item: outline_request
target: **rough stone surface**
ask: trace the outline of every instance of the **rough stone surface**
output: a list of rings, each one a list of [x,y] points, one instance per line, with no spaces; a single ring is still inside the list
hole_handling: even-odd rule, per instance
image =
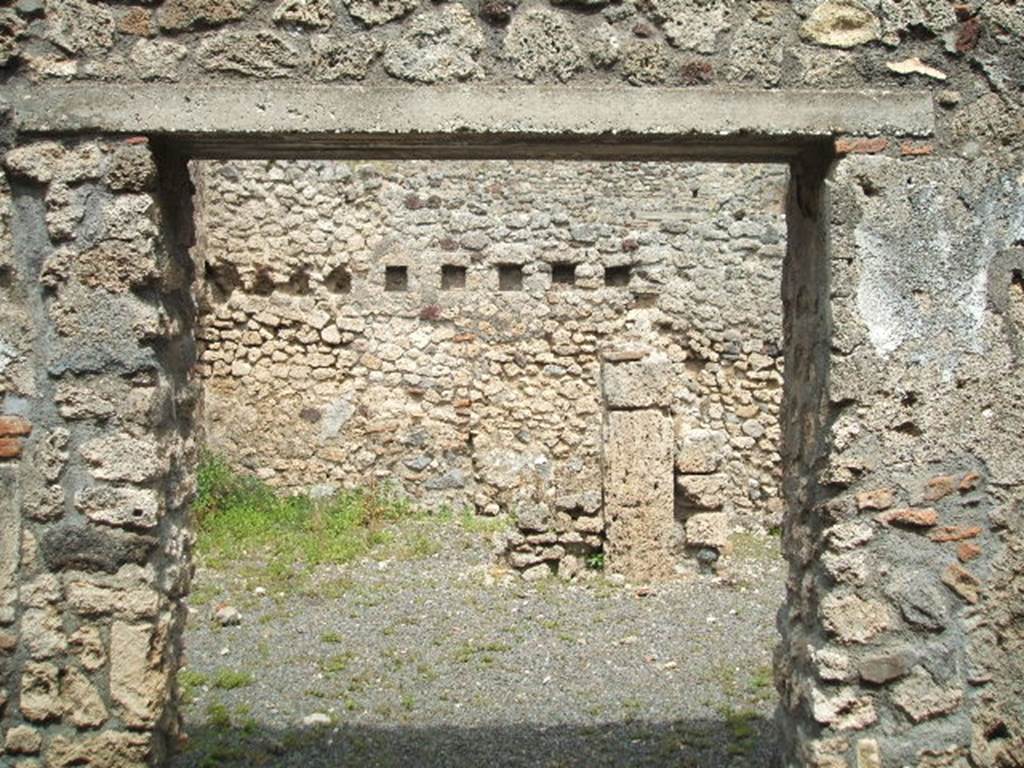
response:
[[[76,497],[76,508],[92,521],[118,527],[146,529],[157,525],[159,518],[159,502],[156,495],[153,491],[120,488],[97,487],[82,490]]]
[[[462,81],[482,76],[482,70],[477,60],[484,43],[483,35],[473,16],[461,5],[448,5],[437,11],[418,15],[403,32],[400,38],[389,45],[384,53],[383,64],[386,71],[399,79],[427,83],[435,83],[453,80]]]
[[[419,6],[418,0],[345,0],[345,4],[350,14],[356,19],[370,27],[380,25],[400,18],[410,13]]]
[[[732,3],[728,0],[642,0],[638,5],[641,11],[661,25],[669,42],[680,49],[705,53],[712,53],[716,50],[718,35],[730,27],[729,13]]]
[[[102,531],[95,527],[67,524],[48,529],[40,543],[41,554],[49,567],[55,571],[73,568],[114,572],[126,563],[142,563],[156,543],[155,538],[113,530]]]
[[[352,36],[347,38],[329,35],[314,35],[310,41],[313,57],[314,76],[319,80],[329,81],[338,80],[363,80],[368,73],[371,65],[379,56],[385,47],[379,40],[366,36]]]
[[[949,713],[958,707],[964,692],[951,688],[945,688],[937,684],[930,674],[923,667],[916,667],[908,678],[893,687],[893,703],[915,723]]]
[[[673,444],[670,419],[658,411],[611,411],[608,415],[608,433],[605,451],[606,469],[606,567],[634,581],[643,581],[662,578],[671,573],[671,558],[669,554],[673,515],[672,452]]]
[[[32,726],[22,725],[13,727],[7,730],[4,740],[4,749],[11,754],[37,754],[42,746],[42,734]]]
[[[159,716],[165,693],[165,681],[153,658],[153,630],[151,626],[114,622],[110,631],[110,694],[118,715],[126,725],[133,728],[152,727]]]
[[[457,175],[450,166],[426,163],[391,169],[372,165],[280,163],[266,174],[254,164],[211,165],[201,178],[208,304],[202,329],[207,435],[215,449],[263,468],[263,476],[279,485],[371,483],[389,466],[389,480],[421,503],[512,512],[525,533],[544,531],[558,538],[564,564],[603,547],[603,509],[582,499],[601,496],[601,414],[609,409],[658,406],[671,413],[676,446],[678,538],[673,558],[677,563],[699,552],[685,543],[685,518],[696,512],[729,508],[731,522],[742,521],[756,528],[776,523],[760,507],[777,499],[778,328],[779,234],[770,211],[755,219],[750,196],[773,196],[781,177],[728,173],[712,166],[696,173],[681,167],[670,185],[657,165],[597,165],[568,165],[476,163]],[[406,292],[383,291],[381,268],[369,245],[379,240],[408,244],[390,258],[408,269]],[[532,242],[542,251],[523,263],[523,291],[500,291],[500,264]],[[702,201],[682,207],[674,190],[680,186],[723,201],[723,217],[711,228],[695,222]],[[747,304],[739,306],[715,288],[727,265],[754,273]],[[693,294],[719,306],[724,315],[752,330],[745,341],[723,333],[695,311]],[[509,561],[519,569],[551,561],[552,543],[510,540]],[[330,234],[318,227],[307,234],[300,222],[338,213],[338,198],[352,211],[370,203],[376,213],[362,224],[358,213]],[[691,330],[682,336],[646,330],[649,319],[668,316]],[[618,210],[586,202],[596,183],[623,202]],[[696,266],[687,266],[697,237],[719,254]],[[283,235],[278,217],[263,213],[279,205],[293,211],[294,221]],[[744,210],[742,246],[727,237],[739,209]],[[606,269],[628,266],[620,284],[608,284]],[[513,325],[494,327],[494,312],[520,317]],[[541,199],[556,210],[554,216],[530,213]],[[456,285],[445,283],[453,266],[466,270]],[[482,184],[485,192],[471,205],[465,194]],[[266,260],[266,244],[273,243],[277,259]],[[622,223],[639,217],[651,220],[639,226]],[[687,361],[709,357],[717,362],[691,365]],[[314,382],[297,398],[300,381]]]
[[[654,360],[646,359],[639,361],[604,365],[602,369],[602,384],[606,407],[612,409],[671,407],[673,384],[673,372],[668,360]]]
[[[59,668],[51,663],[27,663],[22,671],[19,704],[21,712],[28,721],[41,722],[58,718],[63,714],[59,689]]]
[[[19,54],[21,50],[17,40],[24,34],[26,26],[19,16],[9,9],[0,10],[0,67],[7,67]]]
[[[552,79],[564,82],[572,78],[584,65],[584,54],[574,39],[570,28],[563,18],[555,13],[544,9],[532,9],[515,15],[505,38],[504,53],[512,63],[516,78],[530,82],[546,79]]]
[[[107,730],[95,735],[89,734],[74,740],[62,735],[55,737],[46,751],[46,765],[55,768],[70,768],[84,765],[111,768],[136,768],[145,763],[151,749],[150,738],[147,734],[122,731]]]
[[[877,17],[866,7],[855,0],[827,0],[815,8],[800,28],[801,36],[821,45],[839,48],[850,48],[879,39],[881,26]]]
[[[109,8],[82,0],[48,0],[46,4],[46,16],[49,27],[49,39],[56,45],[71,53],[97,54],[109,49],[114,44],[115,20]]]
[[[332,0],[283,0],[274,11],[273,20],[277,23],[283,25],[293,24],[303,27],[325,29],[331,26],[335,18],[335,12]]]
[[[65,716],[68,721],[77,728],[95,728],[103,724],[107,719],[108,715],[106,707],[98,690],[84,674],[76,670],[72,669],[65,672],[61,680],[61,694],[65,708]]]
[[[224,31],[204,41],[197,50],[196,57],[200,65],[208,70],[230,72],[251,76],[268,77],[285,77],[299,62],[299,52],[284,36],[268,31]]]
[[[177,31],[222,25],[245,17],[255,4],[255,0],[168,0],[158,8],[157,17],[159,26],[164,30]]]
[[[694,413],[674,433],[695,427],[724,431],[739,454],[767,437],[781,447],[755,488],[743,476],[728,501],[753,511],[781,485],[786,499],[783,539],[791,570],[777,666],[784,759],[792,765],[851,765],[874,739],[885,765],[1012,765],[1024,751],[1021,679],[1021,460],[1021,262],[1022,26],[1018,4],[997,0],[964,7],[943,2],[765,3],[671,0],[550,9],[566,34],[537,36],[539,50],[559,52],[532,75],[547,85],[524,87],[504,29],[488,29],[478,51],[471,39],[453,44],[449,54],[477,62],[478,91],[385,88],[406,76],[370,65],[357,91],[312,83],[315,63],[302,26],[272,19],[280,3],[18,1],[0,15],[5,105],[0,120],[6,172],[0,192],[0,403],[33,423],[32,435],[3,439],[0,625],[14,651],[4,656],[4,728],[25,723],[20,691],[32,664],[76,665],[60,651],[51,610],[77,630],[63,594],[41,577],[77,561],[119,573],[127,550],[108,543],[116,528],[83,523],[73,503],[90,478],[81,446],[114,435],[159,442],[163,470],[141,486],[164,494],[169,505],[155,538],[131,556],[152,567],[167,631],[154,636],[153,655],[176,662],[177,598],[187,590],[189,545],[185,512],[195,451],[195,406],[188,183],[173,150],[288,155],[297,151],[353,151],[353,133],[387,137],[382,155],[441,142],[447,152],[583,155],[677,152],[792,162],[795,184],[770,203],[788,210],[790,249],[781,291],[777,409],[779,431],[714,399],[733,368],[753,376],[744,336],[725,340],[725,331],[757,326],[710,309],[702,320],[647,317],[636,327],[686,340],[681,381],[696,379]],[[570,461],[530,433],[480,443],[480,475],[532,478],[554,493],[528,499],[545,530],[519,554],[534,557],[588,536],[603,514],[560,507],[559,466]],[[814,678],[813,650],[842,648],[856,664],[909,644],[927,646],[921,662],[940,691],[964,692],[949,711],[916,722],[893,702],[892,690],[910,675],[877,685],[852,676],[837,686]],[[48,713],[41,761],[53,765],[157,763],[175,734],[170,710],[163,730],[78,732]],[[125,199],[102,181],[113,147],[142,132],[162,151],[160,200]],[[467,227],[452,237],[463,266],[506,267],[506,285],[548,280],[508,232]],[[339,8],[330,34],[366,34],[385,47],[442,12],[425,4],[355,6]],[[304,342],[294,384],[306,392],[373,323],[357,315],[333,327],[302,322]],[[877,523],[857,507],[856,495],[891,488],[894,507],[934,507],[939,523],[929,529]],[[664,91],[649,87],[622,58],[635,41],[665,46]],[[842,608],[871,622],[883,603],[892,626],[862,642],[843,643]],[[134,285],[135,273],[75,267],[84,253],[94,266],[153,256],[160,276]],[[757,205],[722,210],[725,240],[761,240],[747,231]],[[975,473],[978,483],[926,502],[921,494],[930,479]],[[751,274],[736,263],[711,276],[742,306]],[[237,323],[264,316],[253,333],[296,331],[300,323],[262,305]],[[588,244],[601,268],[632,249],[629,235]],[[719,255],[699,241],[683,246],[674,265],[701,269]],[[451,418],[479,427],[468,392],[440,398]],[[408,319],[444,326],[444,301],[417,301]],[[407,356],[366,354],[365,368],[387,378]],[[422,456],[458,454],[472,430],[463,428]],[[503,379],[531,364],[513,357],[488,361]],[[127,242],[152,241],[107,263],[108,240]],[[436,216],[427,182],[416,189],[418,217]],[[324,427],[286,413],[287,423],[306,440]],[[58,390],[105,389],[105,397],[55,401]],[[332,390],[300,406],[321,410],[351,393]],[[438,408],[421,382],[400,382],[399,390]],[[932,540],[929,531],[951,529],[980,532],[960,541]],[[879,722],[846,721],[870,697]],[[510,5],[492,18],[518,20],[541,8]],[[422,480],[451,477],[448,459],[421,470]],[[244,378],[261,370],[245,353],[229,365]],[[580,377],[573,367],[545,361],[551,379]],[[826,724],[814,719],[814,687],[823,688]],[[360,247],[379,260],[396,249],[376,241]],[[111,618],[88,619],[107,643]],[[29,685],[28,703],[42,704],[47,687]],[[697,291],[678,304],[707,307]],[[555,209],[538,196],[527,213]],[[679,86],[711,82],[715,94]],[[655,280],[638,268],[643,295]],[[678,201],[694,188],[672,181]],[[288,285],[292,265],[270,279]],[[21,639],[25,617],[38,640]],[[148,407],[136,390],[158,390]],[[287,79],[270,94],[268,76]],[[476,470],[463,472],[475,496]],[[730,474],[728,457],[713,472]],[[346,424],[367,419],[354,409]]]
[[[821,610],[824,627],[844,643],[865,643],[891,626],[891,620],[889,610],[885,603],[875,600],[865,600],[854,594],[849,593],[833,592],[822,601]]]
[[[686,542],[688,546],[709,547],[725,551],[729,545],[730,528],[728,515],[724,513],[698,513],[687,518],[685,526]]]
[[[172,41],[141,39],[132,47],[130,58],[140,79],[147,81],[177,81],[181,77],[180,64],[188,55],[188,48]]]

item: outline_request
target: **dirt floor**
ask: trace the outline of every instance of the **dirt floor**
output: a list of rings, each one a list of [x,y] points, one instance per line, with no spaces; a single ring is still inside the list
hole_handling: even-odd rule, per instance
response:
[[[396,525],[391,541],[356,563],[312,569],[274,568],[254,561],[205,563],[196,574],[186,641],[186,663],[178,679],[186,700],[187,744],[173,766],[397,766],[434,767],[766,766],[775,746],[772,722],[776,696],[771,678],[771,653],[776,641],[775,614],[783,600],[784,567],[776,538],[741,534],[725,576],[691,576],[649,588],[619,583],[596,571],[585,581],[569,584],[555,579],[529,584],[492,566],[487,529],[452,519],[407,521]]]

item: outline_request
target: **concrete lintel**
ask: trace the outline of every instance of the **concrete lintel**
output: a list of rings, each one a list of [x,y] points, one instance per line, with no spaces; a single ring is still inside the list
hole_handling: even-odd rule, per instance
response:
[[[669,156],[673,144],[711,148],[711,154],[776,154],[781,158],[799,142],[841,135],[931,136],[934,123],[931,97],[928,93],[643,89],[523,87],[367,88],[298,84],[287,86],[66,85],[11,89],[8,93],[20,132],[37,135],[94,133],[139,134],[172,138],[197,155],[331,154],[377,147],[379,154],[402,154],[403,148],[459,146],[458,154],[538,155],[544,143],[573,142],[605,147],[626,144]],[[613,154],[583,148],[581,154]],[[474,153],[466,148],[493,148]]]

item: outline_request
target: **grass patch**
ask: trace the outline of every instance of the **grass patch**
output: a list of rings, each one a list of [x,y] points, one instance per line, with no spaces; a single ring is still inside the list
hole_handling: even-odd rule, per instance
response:
[[[227,706],[219,702],[211,702],[207,708],[207,723],[212,726],[219,728],[231,728],[231,716],[230,711]]]
[[[342,652],[320,660],[319,665],[322,671],[328,674],[341,672],[347,670],[353,658],[352,652]]]
[[[314,499],[305,494],[287,495],[275,490],[259,479],[236,471],[223,458],[204,453],[198,471],[198,492],[194,507],[198,528],[197,549],[210,563],[263,555],[268,562],[262,571],[250,575],[275,587],[293,587],[302,574],[292,564],[343,564],[362,556],[375,547],[390,540],[388,525],[416,515],[409,502],[381,489],[341,491],[330,497]]]
[[[196,690],[201,687],[207,685],[209,681],[206,675],[190,668],[181,668],[177,674],[177,681],[182,702],[186,704],[191,703],[194,699]]]
[[[754,748],[757,735],[755,724],[759,716],[755,711],[746,709],[740,710],[727,706],[719,710],[729,732],[731,740],[727,747],[728,753],[735,756],[749,754]]]
[[[460,645],[454,653],[454,659],[460,663],[466,663],[475,658],[482,664],[488,665],[494,662],[494,654],[504,653],[511,650],[511,646],[503,642],[497,641],[478,643],[467,642]]]
[[[230,690],[250,686],[254,681],[253,676],[247,672],[234,670],[222,669],[214,676],[211,682],[212,687],[224,690]]]

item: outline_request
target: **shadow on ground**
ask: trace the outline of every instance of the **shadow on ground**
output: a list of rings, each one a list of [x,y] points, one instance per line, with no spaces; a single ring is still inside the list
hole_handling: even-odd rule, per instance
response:
[[[480,727],[374,727],[339,724],[288,730],[266,730],[255,724],[191,727],[189,742],[173,762],[173,768],[255,766],[318,768],[376,767],[447,768],[594,768],[607,766],[616,768],[747,767],[766,768],[774,764],[775,734],[772,721],[759,717],[727,714],[718,720],[690,720],[662,723],[631,721],[586,725],[500,725]]]

